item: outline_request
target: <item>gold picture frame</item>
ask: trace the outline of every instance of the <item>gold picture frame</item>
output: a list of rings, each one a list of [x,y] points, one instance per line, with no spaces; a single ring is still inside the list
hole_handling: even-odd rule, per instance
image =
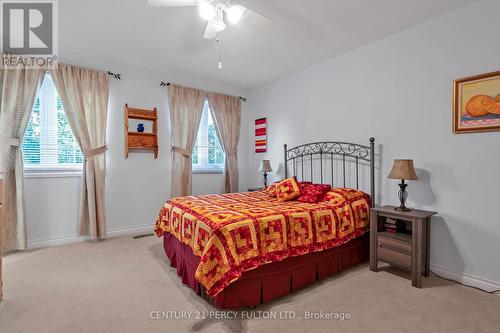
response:
[[[500,71],[454,80],[453,113],[453,133],[457,134],[462,133],[482,132],[493,131],[500,131]]]

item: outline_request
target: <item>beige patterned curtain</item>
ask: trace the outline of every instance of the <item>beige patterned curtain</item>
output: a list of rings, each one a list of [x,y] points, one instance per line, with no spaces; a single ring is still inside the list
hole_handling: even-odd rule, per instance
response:
[[[221,94],[211,93],[208,97],[213,116],[216,126],[216,130],[223,147],[225,154],[225,161],[224,178],[223,193],[238,192],[238,167],[237,148],[239,140],[241,112],[241,101],[239,97],[229,96]]]
[[[109,96],[109,84],[107,74],[103,72],[69,65],[60,64],[56,67],[50,69],[54,83],[61,98],[64,110],[73,133],[84,155],[84,160],[82,174],[82,185],[80,231],[80,235],[90,235],[92,239],[102,239],[106,237],[105,194],[105,176],[106,162],[105,157],[106,147],[105,142],[108,100]]]
[[[183,87],[171,84],[168,89],[171,124],[172,158],[171,185],[171,197],[187,196],[191,194],[192,190],[192,152],[199,126],[203,110],[204,101],[206,94],[202,91],[196,89]]]
[[[8,58],[10,64],[17,63],[14,67],[1,67],[0,72],[0,170],[3,174],[4,184],[4,247],[5,251],[26,249],[27,241],[24,211],[24,186],[23,182],[24,172],[21,145],[37,93],[43,79],[45,68],[25,67],[22,62],[14,59],[24,59],[19,56],[3,54],[4,59]]]

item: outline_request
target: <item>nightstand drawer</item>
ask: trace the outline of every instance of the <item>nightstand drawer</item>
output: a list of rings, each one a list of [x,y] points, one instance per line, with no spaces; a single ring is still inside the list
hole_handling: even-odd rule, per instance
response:
[[[409,269],[411,266],[411,256],[406,254],[382,247],[378,246],[378,259],[382,260],[391,264],[393,264],[400,267],[405,269]]]
[[[405,241],[395,238],[387,236],[379,235],[378,236],[378,245],[377,243],[378,248],[382,248],[401,253],[410,256],[411,254],[411,242]]]

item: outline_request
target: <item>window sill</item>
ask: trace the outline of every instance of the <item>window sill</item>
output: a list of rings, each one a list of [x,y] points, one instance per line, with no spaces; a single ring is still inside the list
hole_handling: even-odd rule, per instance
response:
[[[82,169],[76,169],[54,170],[41,170],[25,169],[24,174],[24,178],[77,178],[82,176]]]
[[[224,170],[216,169],[193,169],[192,172],[194,174],[223,174],[224,172]]]

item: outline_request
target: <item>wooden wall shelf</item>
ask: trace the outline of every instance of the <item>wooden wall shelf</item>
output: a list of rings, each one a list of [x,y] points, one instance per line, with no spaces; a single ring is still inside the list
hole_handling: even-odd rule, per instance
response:
[[[151,110],[132,108],[125,104],[124,112],[125,116],[125,158],[128,158],[129,150],[132,149],[148,149],[153,150],[155,159],[157,159],[158,153],[157,119],[158,120],[156,107]],[[152,132],[133,132],[129,131],[129,119],[138,119],[153,122]]]

